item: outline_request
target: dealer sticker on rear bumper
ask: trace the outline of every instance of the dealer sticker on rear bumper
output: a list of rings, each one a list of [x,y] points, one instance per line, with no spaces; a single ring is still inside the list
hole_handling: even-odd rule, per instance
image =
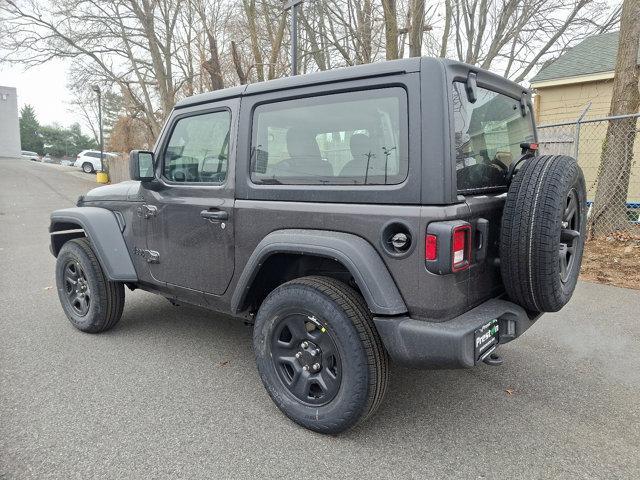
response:
[[[492,320],[483,325],[479,328],[475,330],[474,342],[475,356],[476,363],[483,360],[494,351],[498,343],[499,324],[497,319],[492,319]]]

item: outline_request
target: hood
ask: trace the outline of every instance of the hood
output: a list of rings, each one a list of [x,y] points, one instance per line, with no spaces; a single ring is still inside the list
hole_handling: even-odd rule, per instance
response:
[[[128,180],[119,183],[97,187],[91,190],[83,196],[82,200],[85,202],[100,201],[133,201],[140,200],[139,195],[140,181]]]

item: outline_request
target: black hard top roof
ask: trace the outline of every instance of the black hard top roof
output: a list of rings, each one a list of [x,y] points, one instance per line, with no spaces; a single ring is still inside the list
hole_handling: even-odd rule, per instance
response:
[[[290,77],[285,77],[277,79],[203,93],[186,98],[177,102],[175,108],[182,108],[211,102],[223,99],[285,89],[333,82],[400,73],[415,72],[420,70],[420,58],[409,58],[334,69]]]
[[[396,74],[418,72],[423,68],[428,68],[433,74],[434,68],[438,75],[447,70],[452,79],[459,81],[466,77],[469,71],[477,72],[479,87],[486,83],[499,88],[505,93],[518,99],[523,93],[530,94],[527,89],[501,76],[485,70],[453,60],[439,58],[415,57],[347,67],[260,82],[213,91],[192,96],[179,101],[175,107],[177,109],[210,103],[219,100],[255,94],[301,87],[326,84],[346,80],[352,80]]]

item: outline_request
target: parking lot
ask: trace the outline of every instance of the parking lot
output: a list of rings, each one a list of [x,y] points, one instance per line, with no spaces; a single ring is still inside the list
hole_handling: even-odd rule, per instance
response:
[[[279,412],[264,390],[254,366],[250,328],[236,320],[191,307],[175,307],[162,298],[141,291],[128,292],[123,319],[112,331],[99,335],[82,334],[70,325],[59,306],[54,280],[54,259],[48,251],[48,216],[52,210],[74,205],[78,195],[95,186],[94,177],[61,167],[20,160],[0,159],[0,416],[0,479],[48,478],[397,478],[508,478],[539,479],[560,478],[640,479],[640,292],[581,282],[571,303],[561,313],[545,315],[523,338],[501,348],[506,363],[499,367],[482,366],[466,371],[417,371],[393,367],[389,392],[377,415],[356,429],[337,437],[322,436],[297,427]]]

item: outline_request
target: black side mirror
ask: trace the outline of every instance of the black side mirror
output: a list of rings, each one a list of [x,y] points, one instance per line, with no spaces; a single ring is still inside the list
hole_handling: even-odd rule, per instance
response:
[[[129,161],[129,172],[131,180],[138,180],[144,182],[150,181],[154,179],[154,155],[151,151],[134,150],[130,152]]]
[[[467,79],[466,86],[466,92],[469,103],[475,103],[477,100],[477,76],[475,72],[470,72]]]

